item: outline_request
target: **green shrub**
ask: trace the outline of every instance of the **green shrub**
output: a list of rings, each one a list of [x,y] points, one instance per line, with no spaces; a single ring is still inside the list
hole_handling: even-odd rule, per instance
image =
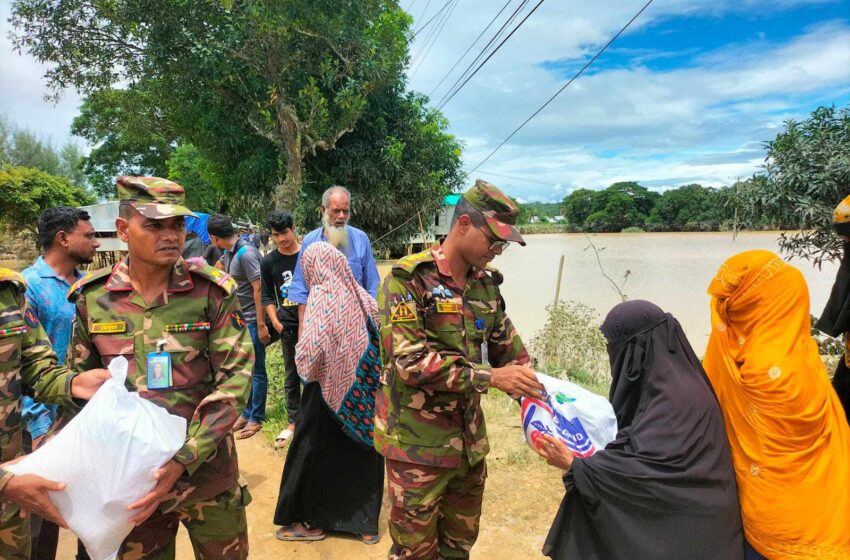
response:
[[[575,382],[599,394],[607,395],[610,380],[610,376],[606,341],[599,328],[600,321],[595,310],[581,303],[575,302],[561,302],[556,306],[547,307],[548,317],[543,329],[533,338],[530,345],[537,362],[537,369],[544,373]]]

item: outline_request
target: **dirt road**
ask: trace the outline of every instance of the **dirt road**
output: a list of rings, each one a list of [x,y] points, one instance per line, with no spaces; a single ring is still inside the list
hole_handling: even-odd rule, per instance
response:
[[[472,560],[535,560],[543,558],[540,550],[563,493],[559,473],[526,450],[522,441],[518,416],[512,404],[506,404],[504,399],[489,396],[485,405],[492,450],[488,458],[489,477],[487,481],[479,539],[472,553]],[[284,543],[273,538],[276,527],[272,522],[284,460],[284,452],[273,449],[263,436],[237,442],[241,470],[251,489],[253,500],[247,511],[252,560],[275,560],[289,558],[301,560],[378,560],[386,558],[390,540],[387,534],[387,505],[385,501],[380,522],[382,541],[369,547],[353,537],[332,535],[322,541],[310,543]],[[178,538],[177,560],[189,560],[194,557],[185,531],[181,528]],[[64,560],[74,558],[73,536],[63,530],[58,558]]]

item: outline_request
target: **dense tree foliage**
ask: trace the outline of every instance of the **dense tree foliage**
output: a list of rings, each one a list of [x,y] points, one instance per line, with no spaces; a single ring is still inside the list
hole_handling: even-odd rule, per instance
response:
[[[734,211],[728,201],[728,188],[718,189],[692,184],[658,193],[641,186],[636,182],[619,182],[603,190],[578,189],[565,198],[562,205],[563,214],[570,226],[576,229],[598,232],[617,232],[629,228],[638,228],[653,231],[710,231],[730,227]]]
[[[114,175],[140,173],[167,176],[186,186],[192,206],[260,221],[276,202],[295,212],[306,227],[316,225],[320,193],[332,184],[343,184],[354,192],[355,223],[377,239],[391,232],[384,242],[397,242],[432,222],[444,194],[461,185],[460,144],[445,131],[447,124],[442,115],[425,107],[425,98],[405,91],[404,75],[410,20],[395,0],[371,0],[343,3],[327,0],[253,0],[237,3],[209,0],[189,3],[163,0],[141,3],[69,0],[48,4],[35,0],[13,2],[14,44],[50,66],[46,76],[51,92],[72,86],[87,96],[72,130],[94,146],[84,167],[99,193],[112,196]]]
[[[183,142],[195,145],[208,159],[242,146],[253,136],[267,142],[277,155],[276,200],[290,208],[298,200],[304,180],[303,159],[334,147],[342,136],[352,130],[364,111],[370,94],[400,80],[406,61],[410,19],[394,0],[361,0],[341,3],[333,0],[249,0],[245,2],[152,0],[148,2],[117,3],[107,0],[65,0],[58,2],[16,0],[12,5],[13,42],[17,48],[50,65],[46,77],[54,93],[71,86],[88,95],[123,96],[123,100],[109,99],[112,108],[141,100],[144,106],[139,118],[125,114],[116,116],[127,121],[150,119],[152,127],[163,119],[169,124],[161,128],[167,142],[177,130]],[[119,83],[131,84],[126,93],[107,93]],[[135,141],[126,136],[123,143]]]
[[[13,225],[16,230],[26,230],[33,234],[36,233],[38,216],[47,208],[59,205],[77,206],[93,203],[93,198],[83,190],[75,186],[66,177],[58,177],[38,169],[23,167],[14,167],[4,163],[0,168],[0,218],[5,224]]]
[[[87,179],[83,167],[84,158],[81,150],[75,142],[68,142],[57,150],[49,141],[40,139],[28,130],[19,128],[5,118],[0,114],[0,164],[6,164],[17,167],[35,168],[52,175],[66,178],[70,183],[79,189],[87,189]]]
[[[811,260],[815,265],[840,256],[841,244],[833,232],[831,224],[833,210],[842,199],[850,194],[850,108],[820,107],[803,122],[789,121],[775,139],[766,143],[767,157],[761,173],[738,185],[737,204],[745,220],[784,229],[803,230],[780,236],[780,246],[784,252]]]

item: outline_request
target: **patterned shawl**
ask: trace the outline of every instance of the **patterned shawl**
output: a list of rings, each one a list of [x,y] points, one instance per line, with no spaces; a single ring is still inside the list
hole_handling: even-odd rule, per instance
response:
[[[301,266],[309,290],[309,294],[301,328],[303,333],[296,347],[296,362],[299,375],[306,383],[317,381],[320,385],[324,400],[334,413],[339,413],[344,406],[344,400],[357,381],[358,366],[369,348],[369,334],[366,321],[371,318],[376,329],[379,324],[376,301],[357,283],[350,269],[345,255],[326,242],[317,242],[310,245],[301,256]]]

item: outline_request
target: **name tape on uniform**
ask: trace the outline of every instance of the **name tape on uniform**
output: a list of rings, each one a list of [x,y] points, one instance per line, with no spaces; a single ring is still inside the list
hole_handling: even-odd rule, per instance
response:
[[[117,321],[115,322],[92,323],[90,330],[90,334],[105,334],[126,333],[126,321]]]
[[[436,309],[437,313],[459,313],[461,310],[460,304],[456,302],[448,301],[437,301],[436,304]]]

